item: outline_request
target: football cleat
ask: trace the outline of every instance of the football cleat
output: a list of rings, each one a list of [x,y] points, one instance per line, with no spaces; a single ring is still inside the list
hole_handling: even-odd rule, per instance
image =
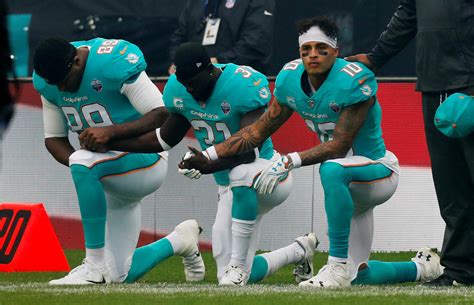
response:
[[[193,220],[187,220],[183,222],[176,226],[174,230],[181,238],[184,245],[183,249],[177,254],[183,257],[184,270],[186,281],[194,282],[203,280],[205,275],[205,266],[200,252],[198,246],[199,239],[199,235],[202,231],[202,228],[200,228],[196,220],[192,219]]]
[[[421,248],[411,260],[416,264],[419,276],[418,281],[425,282],[433,280],[439,277],[443,273],[444,267],[440,263],[440,259],[435,248]]]
[[[295,265],[293,272],[293,274],[297,283],[308,280],[313,276],[313,257],[316,249],[319,243],[315,233],[310,233],[299,237],[295,239],[295,242],[299,244],[304,251],[304,255]]]
[[[306,281],[302,282],[298,285],[302,287],[323,288],[336,288],[349,287],[351,284],[348,265],[346,264],[334,262],[329,261],[327,265],[323,266],[320,270],[317,275]]]
[[[105,265],[97,265],[90,262],[86,258],[81,265],[71,270],[69,274],[62,278],[50,281],[48,285],[86,285],[101,284],[110,283],[110,279],[107,272]]]
[[[224,286],[245,286],[248,280],[248,274],[241,267],[229,265],[230,266],[225,267],[224,274],[219,282],[219,285]]]

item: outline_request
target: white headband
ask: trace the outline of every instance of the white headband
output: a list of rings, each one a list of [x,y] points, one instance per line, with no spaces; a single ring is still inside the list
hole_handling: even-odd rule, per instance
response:
[[[326,35],[320,28],[316,26],[313,26],[304,33],[300,35],[298,40],[300,48],[304,43],[311,42],[320,42],[325,43],[333,48],[337,48],[337,39],[331,38]]]

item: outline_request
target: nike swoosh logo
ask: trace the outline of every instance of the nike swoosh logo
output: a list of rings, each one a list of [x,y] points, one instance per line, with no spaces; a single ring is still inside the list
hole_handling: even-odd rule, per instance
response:
[[[272,13],[266,10],[264,11],[264,15],[270,16],[274,15]]]
[[[359,84],[361,85],[365,82],[367,78],[363,78],[365,79],[358,80]]]
[[[106,282],[104,278],[103,277],[102,281],[98,282],[98,281],[87,280],[87,282],[94,284],[105,284]]]
[[[122,55],[125,54],[126,50],[127,50],[128,46],[126,46],[121,50],[118,52]]]
[[[254,86],[257,86],[261,83],[262,79],[260,79],[258,80],[254,82],[253,81]]]

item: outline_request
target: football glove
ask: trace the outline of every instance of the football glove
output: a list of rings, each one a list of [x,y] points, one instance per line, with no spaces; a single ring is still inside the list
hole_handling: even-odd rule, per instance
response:
[[[256,180],[253,186],[259,194],[271,194],[280,181],[284,180],[288,177],[289,173],[293,168],[293,164],[287,156],[282,156],[269,167],[262,171]]]
[[[186,169],[178,168],[178,172],[191,179],[198,179],[201,177],[201,173],[199,170],[195,169]],[[182,160],[187,160],[194,156],[194,153],[188,151],[183,157]]]

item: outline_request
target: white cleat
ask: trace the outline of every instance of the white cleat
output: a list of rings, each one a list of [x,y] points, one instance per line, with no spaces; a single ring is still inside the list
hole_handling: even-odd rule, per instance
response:
[[[48,285],[86,285],[101,284],[110,283],[110,279],[107,272],[105,265],[97,265],[90,262],[86,259],[84,259],[82,264],[71,270],[69,274],[62,278],[50,281]]]
[[[443,273],[444,267],[440,263],[440,259],[435,248],[421,248],[411,260],[416,263],[419,276],[419,281],[424,282],[430,281],[435,279],[439,277]]]
[[[201,281],[204,279],[205,273],[205,266],[200,252],[198,246],[199,239],[199,235],[202,230],[199,226],[197,220],[191,219],[193,220],[187,220],[181,223],[175,227],[174,231],[178,233],[182,240],[184,244],[183,250],[177,254],[183,257],[184,270],[186,281],[192,282]]]
[[[299,286],[303,287],[322,288],[336,288],[349,287],[351,284],[348,265],[340,263],[334,262],[328,262],[328,264],[322,267],[316,276],[306,281],[300,283]]]
[[[245,286],[248,280],[248,274],[241,267],[228,265],[230,266],[225,267],[224,274],[219,282],[220,287],[221,286]]]
[[[301,260],[296,263],[293,272],[293,274],[297,283],[308,280],[313,276],[313,259],[315,251],[319,243],[315,233],[310,233],[299,237],[295,239],[295,242],[299,244],[304,251],[304,255]]]

